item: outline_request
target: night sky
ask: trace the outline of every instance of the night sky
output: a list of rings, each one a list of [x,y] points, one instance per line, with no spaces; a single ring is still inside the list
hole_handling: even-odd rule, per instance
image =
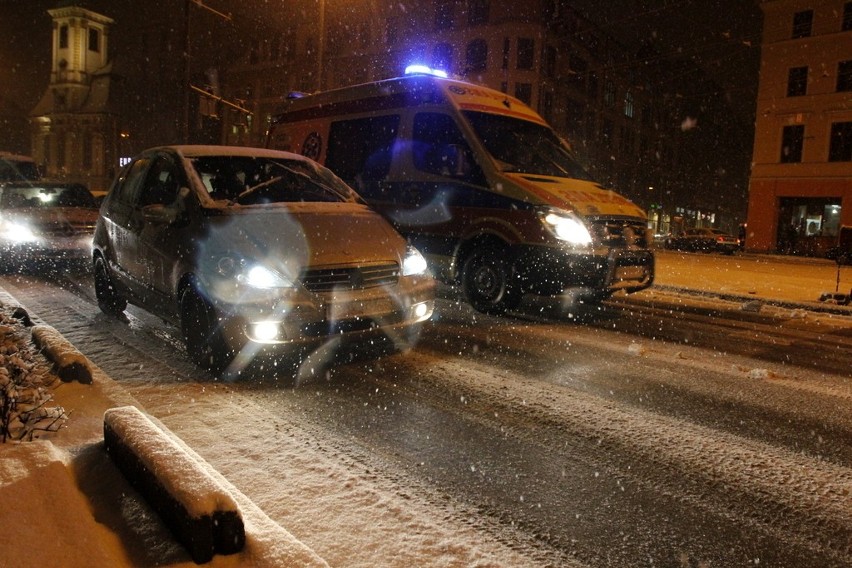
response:
[[[759,45],[762,16],[756,1],[743,0],[589,0],[577,0],[572,4],[606,32],[633,49],[650,43],[661,61],[691,60],[720,85],[720,92],[749,126],[754,107],[759,61]],[[26,129],[21,133],[10,132],[9,117],[25,117],[36,104],[46,88],[49,77],[50,39],[50,18],[46,11],[60,4],[59,0],[0,0],[0,34],[4,39],[0,44],[0,121],[6,133],[0,135],[0,149],[27,151],[29,144]],[[274,21],[275,9],[287,0],[206,0],[210,6],[234,14],[235,20],[248,24],[259,19]],[[111,14],[132,10],[135,4],[134,0],[111,0]],[[162,4],[174,6],[183,4],[175,1]],[[153,6],[158,0],[145,0]]]

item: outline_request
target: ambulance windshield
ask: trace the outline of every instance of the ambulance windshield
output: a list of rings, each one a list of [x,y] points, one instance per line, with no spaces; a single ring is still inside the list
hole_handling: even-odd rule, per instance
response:
[[[463,111],[464,115],[489,153],[499,162],[503,171],[508,172],[591,180],[590,176],[576,161],[567,147],[549,127],[529,121],[496,114],[472,111]]]

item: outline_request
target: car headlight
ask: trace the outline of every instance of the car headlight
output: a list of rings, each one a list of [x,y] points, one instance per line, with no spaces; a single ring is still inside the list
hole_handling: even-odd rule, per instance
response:
[[[589,245],[593,241],[590,232],[581,220],[572,213],[557,209],[546,208],[539,211],[539,216],[542,222],[556,238],[574,245]]]
[[[25,224],[13,222],[5,222],[2,226],[2,234],[5,239],[15,242],[29,242],[37,240],[37,235]]]
[[[224,257],[217,263],[217,269],[220,276],[227,278],[233,278],[237,283],[246,285],[253,288],[261,289],[288,288],[294,285],[293,281],[280,273],[263,265],[236,259],[232,257]]]
[[[402,276],[409,276],[422,275],[427,272],[427,263],[424,257],[416,248],[411,245],[407,245],[406,252],[402,264]]]

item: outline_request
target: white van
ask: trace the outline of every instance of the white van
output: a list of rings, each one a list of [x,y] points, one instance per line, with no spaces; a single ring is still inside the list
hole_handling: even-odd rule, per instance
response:
[[[550,295],[572,292],[588,301],[599,302],[618,290],[634,292],[651,286],[654,276],[654,260],[646,213],[627,199],[596,184],[575,161],[569,147],[538,114],[517,99],[488,88],[426,74],[418,74],[288,99],[286,111],[274,118],[267,136],[268,147],[298,152],[324,164],[353,187],[425,255],[434,274],[446,282],[460,283],[469,303],[479,311],[498,314],[517,306],[523,293]]]

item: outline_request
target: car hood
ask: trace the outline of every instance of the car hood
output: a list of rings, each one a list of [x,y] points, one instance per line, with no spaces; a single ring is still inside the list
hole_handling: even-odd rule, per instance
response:
[[[9,209],[0,211],[0,220],[27,226],[32,232],[51,234],[57,233],[66,234],[80,234],[93,233],[98,216],[98,210],[75,207],[52,207],[50,208],[31,208]]]
[[[505,173],[506,176],[528,192],[539,198],[544,204],[576,212],[586,217],[608,216],[646,218],[646,214],[642,209],[626,198],[611,190],[604,189],[597,183],[584,180],[529,174]]]
[[[306,268],[391,263],[401,263],[405,253],[406,242],[385,219],[364,205],[353,203],[308,203],[237,207],[216,210],[211,216],[206,238],[200,240],[202,257],[213,261],[224,256],[237,256],[250,261],[258,261],[294,279]]]

